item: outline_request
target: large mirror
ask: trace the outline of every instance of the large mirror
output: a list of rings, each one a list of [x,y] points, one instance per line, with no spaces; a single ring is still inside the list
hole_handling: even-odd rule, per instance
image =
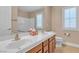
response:
[[[38,30],[41,29],[42,31],[43,27],[43,18],[44,16],[43,11],[43,7],[41,6],[21,6],[17,8],[19,9],[18,10],[17,23],[17,30],[20,32],[27,32],[30,28],[34,28]]]
[[[35,28],[38,32],[38,30],[43,30],[46,31],[44,30],[50,31],[51,29],[50,25],[51,27],[51,22],[50,24],[51,20],[50,18],[51,16],[50,9],[51,11],[50,7],[46,6],[0,6],[0,40],[4,40],[2,38],[6,39],[6,37],[11,35],[13,33],[20,32],[24,33],[25,32],[29,32],[27,31],[31,28]]]

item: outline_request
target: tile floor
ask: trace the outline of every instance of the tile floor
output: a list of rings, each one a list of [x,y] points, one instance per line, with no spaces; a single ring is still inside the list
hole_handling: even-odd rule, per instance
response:
[[[79,48],[77,48],[69,46],[63,45],[65,46],[59,47],[57,47],[55,53],[79,53]]]

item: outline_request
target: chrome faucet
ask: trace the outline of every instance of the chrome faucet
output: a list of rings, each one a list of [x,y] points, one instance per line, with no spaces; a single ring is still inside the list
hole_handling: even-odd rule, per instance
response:
[[[19,35],[20,34],[16,33],[15,38],[16,42],[18,40],[20,40]]]

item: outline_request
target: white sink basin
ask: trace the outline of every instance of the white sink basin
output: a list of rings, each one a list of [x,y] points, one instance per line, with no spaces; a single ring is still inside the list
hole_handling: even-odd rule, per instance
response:
[[[19,48],[26,43],[28,42],[25,40],[17,40],[19,41],[14,41],[8,44],[6,47],[10,49],[15,49]]]

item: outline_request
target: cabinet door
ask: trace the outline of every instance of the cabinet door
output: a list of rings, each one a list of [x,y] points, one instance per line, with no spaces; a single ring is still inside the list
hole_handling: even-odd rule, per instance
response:
[[[55,38],[52,42],[53,50],[52,52],[55,52],[56,44]]]
[[[53,51],[53,42],[51,42],[53,41],[49,42],[49,53],[52,53]]]
[[[43,45],[44,47],[48,45],[48,40],[47,40],[43,42]]]
[[[55,40],[55,36],[54,36],[50,38],[49,41],[49,53],[53,53],[55,50],[56,43]]]
[[[47,40],[43,42],[42,45],[42,49],[43,53],[48,53],[48,40]]]
[[[48,46],[47,44],[44,48],[44,52],[42,53],[48,53]]]

